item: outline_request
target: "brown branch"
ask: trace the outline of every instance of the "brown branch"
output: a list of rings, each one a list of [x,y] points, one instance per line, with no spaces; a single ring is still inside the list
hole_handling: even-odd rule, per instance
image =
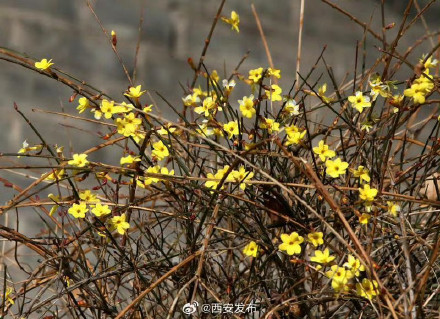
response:
[[[117,315],[115,319],[120,319],[124,317],[130,310],[134,309],[143,298],[154,289],[169,277],[181,268],[183,267],[190,262],[201,253],[199,252],[195,252],[195,253],[189,256],[184,260],[177,265],[175,266],[166,273],[152,284],[146,289],[138,296],[127,306]]]

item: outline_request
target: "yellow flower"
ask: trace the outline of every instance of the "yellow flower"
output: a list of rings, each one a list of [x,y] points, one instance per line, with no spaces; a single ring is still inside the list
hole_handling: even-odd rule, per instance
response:
[[[318,155],[323,162],[325,162],[327,158],[331,158],[335,156],[336,155],[335,151],[329,149],[329,146],[325,144],[323,140],[321,140],[318,145],[318,146],[313,148],[313,152]]]
[[[359,113],[362,113],[363,109],[371,106],[370,98],[367,96],[363,96],[363,93],[359,91],[357,91],[355,95],[356,96],[349,96],[348,99],[351,104],[351,106],[359,111]]]
[[[245,142],[244,141],[245,146],[245,150],[247,151],[254,147],[255,147],[256,144],[255,143]]]
[[[348,292],[350,289],[349,285],[346,283],[339,281],[332,280],[331,284],[333,289],[338,293]]]
[[[359,222],[364,225],[368,224],[371,217],[371,215],[366,213],[362,213],[362,214],[359,218]]]
[[[91,111],[94,115],[94,118],[98,120],[100,120],[102,116],[102,113],[100,109],[93,108]]]
[[[133,139],[136,143],[141,144],[143,143],[139,143],[145,139],[145,133],[143,133],[138,130],[137,131],[136,130],[132,136]]]
[[[243,116],[247,118],[252,118],[256,111],[254,107],[254,97],[255,96],[251,95],[248,97],[244,96],[242,100],[238,100],[240,110]]]
[[[130,87],[124,95],[131,98],[136,99],[137,99],[141,96],[146,92],[146,90],[142,91],[141,90],[141,85],[139,85],[135,87]]]
[[[402,106],[404,97],[404,95],[393,95],[390,100],[390,104],[394,106],[393,112],[396,113],[400,110],[396,106]]]
[[[18,150],[18,152],[16,153],[23,154],[29,151],[30,149],[29,150],[29,145],[25,139],[22,144],[22,148]],[[17,158],[20,158],[20,156],[17,156]]]
[[[107,181],[111,181],[114,179],[106,172],[96,172],[95,175],[99,180],[104,180],[106,179]]]
[[[210,75],[210,78],[214,84],[215,85],[217,85],[220,79],[218,74],[217,70],[213,70]]]
[[[158,141],[158,142],[152,144],[153,148],[152,155],[158,159],[158,160],[162,160],[167,157],[169,156],[169,151],[167,147],[167,146],[164,145],[162,141]]]
[[[126,217],[125,213],[120,216],[116,216],[112,217],[110,222],[113,228],[117,230],[119,234],[124,235],[126,231],[126,230],[130,228],[130,226],[128,222],[126,222]]]
[[[152,112],[152,110],[153,104],[149,104],[151,105],[146,106],[143,108],[143,112],[148,113]]]
[[[326,272],[326,276],[331,279],[335,281],[346,282],[344,283],[348,282],[349,276],[349,274],[347,277],[347,273],[346,269],[337,265],[333,265],[330,270]]]
[[[430,93],[434,88],[434,84],[431,77],[429,73],[429,69],[426,69],[424,73],[420,77],[415,80],[409,89],[404,90],[404,95],[413,99],[415,104],[421,104],[425,102],[426,95]]]
[[[370,132],[370,130],[373,126],[374,123],[367,121],[365,121],[361,123],[361,130],[366,130],[364,131]]]
[[[193,91],[193,92],[195,96],[204,97],[208,96],[208,95],[207,91],[203,91],[200,86],[198,88],[194,88]]]
[[[55,148],[56,152],[58,155],[59,156],[63,158],[64,158],[63,154],[64,146],[61,146],[55,145]]]
[[[219,183],[221,179],[217,179],[215,174],[209,173],[207,175],[208,181],[206,181],[205,186],[208,188],[217,189]]]
[[[310,257],[310,260],[313,262],[324,264],[330,263],[332,261],[337,257],[333,256],[330,256],[329,249],[327,248],[323,251],[315,250],[315,256]]]
[[[264,118],[262,122],[260,123],[259,127],[263,129],[267,129],[268,133],[271,134],[275,131],[279,131],[279,128],[280,124],[274,120],[272,119]]]
[[[245,190],[246,186],[246,181],[251,179],[254,175],[254,173],[245,170],[244,166],[240,166],[238,171],[234,170],[231,173],[233,177],[236,182],[240,182],[240,189]]]
[[[149,177],[139,176],[136,181],[138,186],[142,188],[144,188],[150,184],[159,182],[159,178],[155,177]],[[158,165],[154,166],[152,166],[147,169],[146,172],[146,173],[159,174],[160,172],[160,166]]]
[[[111,213],[111,210],[110,210],[108,205],[102,205],[99,203],[97,203],[91,211],[95,216],[100,217]]]
[[[214,127],[216,128],[212,128],[214,129],[212,130],[215,136],[216,135],[218,137],[224,137],[224,134],[222,129],[217,127]]]
[[[221,170],[220,168],[214,176],[211,172],[207,174],[208,181],[206,181],[205,186],[208,188],[217,189],[218,186],[220,182],[223,178],[226,173],[229,169],[230,165],[226,165]],[[225,181],[233,181],[234,178],[232,172],[226,177]],[[224,185],[223,184],[220,189],[224,189]]]
[[[354,177],[356,177],[360,178],[361,183],[363,179],[365,181],[368,183],[370,182],[369,170],[365,168],[363,167],[365,166],[359,166],[357,170],[352,170]]]
[[[53,172],[46,177],[45,180],[52,181],[57,181],[63,178],[65,173],[64,169],[60,169],[62,170],[57,170],[54,172]]]
[[[365,278],[364,278],[361,283],[356,283],[356,290],[358,295],[362,297],[364,297],[371,300],[373,297],[379,294],[378,289],[377,291],[378,283],[374,280],[370,281],[369,279]]]
[[[123,107],[114,105],[115,102],[113,101],[109,101],[105,99],[103,99],[101,103],[100,112],[105,115],[103,116],[107,119],[110,119],[113,115],[114,114],[121,113],[125,111]]]
[[[297,232],[292,232],[290,235],[286,234],[281,234],[281,239],[283,243],[279,245],[279,249],[283,251],[286,251],[288,255],[299,254],[301,253],[301,248],[300,244],[303,243],[304,239],[301,235],[300,237]]]
[[[197,107],[193,110],[197,113],[200,114],[204,113],[204,116],[207,117],[211,114],[208,112],[212,109],[214,109],[216,105],[214,99],[213,101],[212,97],[208,97],[206,98],[205,98],[202,104],[202,106]]]
[[[56,203],[58,203],[60,200],[60,196],[53,195],[51,192],[48,196],[48,198],[49,198]],[[50,211],[49,214],[51,216],[56,212],[59,207],[59,205],[57,204],[53,206],[52,207]]]
[[[323,233],[321,232],[312,232],[314,233],[309,233],[308,236],[309,241],[316,247],[324,243],[323,237]]]
[[[267,71],[267,76],[273,76],[279,79],[280,77],[281,79],[280,70],[278,69],[273,69],[269,67]]]
[[[82,97],[78,99],[79,105],[78,104],[77,109],[81,115],[86,109],[90,107],[89,101],[86,97]]]
[[[325,103],[329,103],[333,102],[333,99],[326,97],[325,94],[327,90],[327,85],[325,82],[323,85],[318,88],[318,95]]]
[[[254,69],[249,71],[249,80],[253,81],[253,83],[258,83],[259,81],[262,77],[263,68],[261,66],[260,68]]]
[[[415,79],[413,83],[420,84],[422,84],[428,93],[430,91],[434,88],[433,78],[430,74],[430,70],[428,69],[427,69],[416,79]]]
[[[327,90],[327,84],[325,83],[318,88],[318,93],[316,94],[315,92],[307,91],[305,92],[310,95],[319,97],[323,102],[328,104],[334,101],[334,99],[326,97],[325,94]]]
[[[270,100],[275,101],[282,101],[282,95],[281,97],[282,90],[278,85],[274,84],[271,85],[271,90],[265,90],[266,96],[268,96]]]
[[[68,209],[68,213],[72,215],[73,217],[78,218],[83,218],[85,217],[85,213],[88,212],[88,209],[85,202],[80,202],[80,204],[73,204],[73,206]]]
[[[233,90],[233,89],[236,85],[236,84],[235,80],[228,81],[227,79],[223,79],[222,82],[222,84],[226,91],[229,92]]]
[[[43,147],[43,145],[41,145],[29,146],[29,145],[26,140],[25,140],[22,145],[22,148],[16,153],[23,154],[32,151],[40,151]],[[17,158],[20,158],[22,156],[17,156]]]
[[[84,167],[89,164],[89,161],[87,159],[88,154],[74,154],[72,160],[68,161],[68,164],[73,166],[80,167]]]
[[[371,96],[373,101],[375,101],[377,98],[379,94],[383,97],[385,98],[389,96],[390,95],[389,91],[389,87],[387,85],[383,84],[379,77],[376,78],[371,81],[369,81],[369,84],[371,88],[370,95]]]
[[[423,63],[425,68],[427,69],[436,67],[438,63],[438,60],[436,59],[432,59],[432,57],[431,55],[428,59],[427,58],[425,63],[424,61],[426,57],[425,55],[422,55],[422,59],[419,60],[420,63]]]
[[[166,135],[170,133],[174,133],[176,130],[176,128],[171,126],[171,124],[169,123],[164,126],[163,126],[158,130],[156,131],[161,135]]]
[[[11,298],[11,295],[14,291],[15,290],[11,287],[7,287],[5,293],[4,298],[9,304],[13,305],[15,304],[14,299]],[[3,300],[3,296],[0,295],[0,300]]]
[[[231,17],[229,18],[224,17],[220,18],[226,23],[231,25],[231,29],[236,31],[238,34],[239,30],[239,27],[240,19],[238,14],[234,11],[231,12]]]
[[[84,202],[91,203],[97,203],[101,201],[98,199],[96,194],[94,194],[89,190],[84,190],[86,191],[81,191],[79,194],[80,199],[84,201]]]
[[[117,113],[127,113],[131,111],[135,108],[133,105],[134,104],[127,104],[126,102],[122,102],[119,104],[117,104],[118,111],[120,111]],[[144,110],[148,108],[149,107],[145,107]]]
[[[152,183],[159,183],[157,182],[162,181],[165,179],[158,177],[145,177],[141,176],[143,177],[138,177],[137,181],[137,185],[141,187],[141,188],[145,188]],[[174,175],[174,170],[169,171],[167,167],[162,167],[162,168],[158,165],[150,167],[145,171],[148,173],[165,175],[172,176]]]
[[[134,157],[130,155],[128,155],[128,156],[120,158],[120,165],[122,166],[126,164],[132,165],[134,162],[138,162],[142,160],[137,156]]]
[[[246,256],[250,256],[255,257],[257,256],[258,249],[258,245],[253,241],[252,240],[249,244],[244,247],[243,252]]]
[[[332,288],[336,291],[338,292],[348,290],[348,285],[347,287],[348,280],[352,278],[354,276],[353,275],[350,271],[346,271],[346,269],[337,265],[332,265],[331,270],[326,272],[326,276],[332,280]]]
[[[293,135],[294,133],[299,132],[299,128],[294,125],[290,125],[292,126],[286,126],[285,129],[287,135]]]
[[[215,102],[217,99],[217,94],[215,90],[211,90],[209,93],[209,96],[212,97],[212,98]],[[220,111],[222,111],[222,107],[218,107],[216,103],[215,107]]]
[[[42,61],[36,62],[34,63],[35,67],[40,70],[47,70],[51,67],[50,66],[54,64],[55,63],[51,63],[52,59],[49,60],[45,59],[40,60]]]
[[[129,113],[125,115],[123,120],[125,128],[131,131],[136,131],[141,123],[142,123],[142,119],[136,117],[134,113]]]
[[[287,135],[292,135],[297,132],[299,132],[299,128],[298,127],[297,128],[294,124],[290,126],[286,126],[285,129]]]
[[[168,168],[166,167],[162,167],[160,170],[160,174],[164,175],[173,176],[174,174],[174,170],[168,170]],[[162,180],[164,179],[159,179]]]
[[[191,94],[190,94],[183,98],[182,99],[185,106],[194,106],[198,104],[201,100],[197,94],[195,93]]]
[[[370,188],[370,185],[364,183],[363,188],[359,188],[360,195],[360,199],[367,202],[373,202],[378,192],[378,190],[374,188]]]
[[[337,178],[341,175],[344,175],[349,165],[347,162],[343,162],[340,158],[335,159],[337,160],[331,161],[333,160],[327,160],[325,163],[326,167],[326,173],[333,178]]]
[[[427,88],[425,84],[420,83],[413,83],[410,88],[404,90],[404,95],[412,98],[415,104],[421,104],[425,103],[425,97],[428,92],[427,93]]]
[[[199,128],[196,129],[197,133],[201,134],[202,135],[207,137],[213,135],[214,133],[212,129],[210,129],[206,123],[204,123],[199,125]]]
[[[357,259],[351,255],[348,255],[348,261],[342,265],[347,268],[351,271],[353,275],[358,276],[356,277],[360,276],[360,272],[366,271],[364,265],[362,265],[359,259]]]
[[[299,105],[297,105],[296,101],[292,99],[288,99],[285,104],[283,111],[289,115],[299,115]]]
[[[224,132],[225,131],[226,131],[228,135],[229,140],[230,139],[234,136],[238,135],[239,133],[239,129],[237,121],[231,121],[226,124],[223,125]]]
[[[126,115],[125,115],[123,119],[119,118],[117,118],[115,122],[117,126],[117,129],[118,133],[123,135],[127,137],[131,136],[135,136],[142,122],[142,119],[138,118],[136,118],[134,113],[130,113]]]
[[[393,202],[389,201],[387,201],[388,209],[388,213],[389,213],[394,217],[398,217],[398,215],[401,209],[400,205],[397,204]]]

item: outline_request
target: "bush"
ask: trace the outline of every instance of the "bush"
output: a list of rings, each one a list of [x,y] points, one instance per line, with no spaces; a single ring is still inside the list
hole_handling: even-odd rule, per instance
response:
[[[241,63],[227,79],[222,79],[203,62],[215,27],[220,23],[230,24],[232,32],[239,31],[239,14],[222,15],[222,1],[199,62],[188,61],[194,70],[194,78],[182,100],[182,107],[173,105],[159,93],[161,107],[170,107],[180,119],[170,122],[153,110],[158,106],[146,102],[152,97],[127,74],[131,86],[120,96],[114,98],[59,70],[55,62],[47,59],[35,61],[8,49],[0,48],[0,58],[27,68],[64,84],[74,91],[69,101],[77,100],[79,115],[61,114],[73,122],[85,121],[106,127],[94,147],[71,154],[42,135],[25,112],[15,105],[16,110],[40,139],[38,144],[26,144],[16,153],[2,153],[2,157],[32,160],[32,165],[7,167],[11,169],[23,169],[35,179],[23,188],[2,177],[3,186],[15,189],[15,196],[0,209],[3,217],[32,207],[40,215],[46,226],[44,233],[24,234],[16,228],[0,225],[0,236],[10,242],[14,262],[4,266],[1,312],[15,318],[43,317],[48,318],[160,318],[183,317],[195,312],[196,316],[211,317],[221,314],[243,318],[432,318],[438,316],[438,206],[439,125],[437,112],[439,86],[438,43],[422,57],[414,56],[413,49],[438,35],[429,31],[404,53],[397,51],[397,44],[415,22],[431,9],[431,3],[412,14],[413,0],[408,1],[401,23],[386,26],[379,32],[327,0],[322,0],[364,28],[365,36],[378,38],[384,45],[374,63],[367,68],[356,67],[353,79],[338,84],[321,52],[309,73],[299,72],[290,89],[279,87],[280,70],[271,65],[270,51],[266,44],[269,66],[240,72]],[[112,149],[120,165],[92,161],[92,156],[104,149]],[[318,69],[329,76],[330,83],[312,80]],[[107,34],[113,50],[117,53],[117,34]],[[39,263],[33,270],[23,264],[23,257]],[[249,92],[244,98],[233,93],[239,85]],[[399,30],[394,40],[384,35],[393,28]],[[365,58],[357,51],[357,65],[365,65]],[[257,24],[266,43],[257,14],[254,9]]]

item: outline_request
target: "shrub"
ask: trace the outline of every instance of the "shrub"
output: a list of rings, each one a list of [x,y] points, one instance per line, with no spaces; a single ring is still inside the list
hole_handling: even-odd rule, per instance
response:
[[[419,9],[419,14],[411,15],[413,0],[409,1],[400,24],[386,26],[380,33],[327,0],[322,0],[363,27],[366,35],[376,37],[384,44],[374,63],[360,71],[355,69],[353,78],[338,84],[322,53],[317,55],[316,65],[307,73],[299,72],[290,89],[279,87],[278,79],[284,74],[272,65],[241,71],[239,66],[225,80],[203,63],[212,32],[219,22],[230,24],[233,32],[239,31],[239,14],[222,15],[223,0],[198,64],[193,62],[194,79],[182,99],[182,107],[171,104],[159,93],[161,107],[169,106],[180,120],[173,122],[156,113],[144,87],[134,82],[121,96],[112,97],[60,71],[55,61],[46,58],[36,62],[11,50],[0,48],[0,58],[25,67],[64,84],[73,90],[71,101],[77,101],[78,115],[62,114],[73,122],[85,121],[106,127],[107,131],[96,139],[96,146],[70,153],[42,134],[25,112],[15,105],[16,111],[29,125],[39,139],[36,145],[25,144],[17,153],[2,153],[3,157],[29,158],[33,164],[22,168],[19,164],[8,169],[25,169],[34,179],[23,188],[2,177],[3,186],[14,188],[15,196],[0,208],[3,216],[32,207],[45,221],[45,232],[26,235],[11,227],[0,225],[0,235],[13,244],[11,252],[15,261],[4,270],[1,311],[15,318],[27,318],[34,314],[52,318],[68,316],[75,318],[160,318],[181,317],[191,313],[209,317],[222,312],[235,317],[296,318],[425,318],[438,316],[437,260],[440,246],[437,222],[439,145],[438,102],[438,43],[423,57],[413,55],[413,49],[437,35],[429,32],[405,52],[398,52],[397,43],[432,4]],[[113,148],[120,165],[93,161],[93,153]],[[24,247],[39,264],[34,270],[22,264],[23,258],[16,247]],[[318,69],[328,74],[330,83],[311,80]],[[248,90],[247,96],[235,96],[236,85]],[[117,52],[116,32],[108,37],[113,50]],[[394,39],[384,36],[392,27],[400,30]],[[400,76],[402,68],[411,73],[408,78]],[[17,281],[18,272],[26,279]]]

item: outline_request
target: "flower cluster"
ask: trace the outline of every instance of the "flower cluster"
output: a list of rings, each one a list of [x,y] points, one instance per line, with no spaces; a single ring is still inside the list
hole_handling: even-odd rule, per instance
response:
[[[176,240],[159,254],[174,254],[175,246],[182,252],[185,240],[191,243],[191,253],[198,247],[202,234],[211,246],[222,244],[213,260],[221,260],[221,249],[226,247],[229,266],[237,259],[238,267],[268,265],[276,258],[277,263],[285,262],[292,268],[298,267],[313,287],[328,289],[338,298],[340,294],[353,295],[373,301],[388,281],[377,279],[384,274],[366,266],[370,263],[360,258],[349,245],[358,237],[360,242],[379,233],[384,240],[399,237],[393,231],[402,227],[395,220],[407,215],[405,201],[409,198],[417,205],[420,201],[415,192],[408,197],[396,193],[406,188],[404,181],[410,173],[413,182],[420,178],[417,170],[429,156],[405,159],[408,144],[429,148],[414,136],[408,137],[399,131],[405,119],[421,104],[434,104],[435,100],[426,100],[438,90],[437,61],[430,57],[420,60],[420,67],[405,89],[403,82],[391,81],[386,73],[382,76],[370,74],[347,91],[332,80],[335,92],[327,92],[327,84],[303,82],[300,89],[282,90],[280,69],[259,67],[242,71],[237,68],[230,76],[223,79],[216,70],[194,68],[196,80],[203,78],[202,85],[184,87],[183,112],[178,113],[179,123],[166,122],[152,112],[153,106],[142,102],[146,97],[141,85],[130,86],[120,94],[126,102],[117,102],[106,94],[95,95],[85,90],[72,94],[71,102],[80,94],[76,108],[79,114],[91,115],[108,130],[99,136],[104,142],[97,147],[64,158],[62,147],[56,146],[55,153],[46,143],[30,146],[26,141],[15,156],[37,156],[46,149],[50,151],[50,162],[58,154],[57,164],[37,182],[59,186],[57,195],[49,194],[46,202],[34,201],[51,206],[49,216],[69,205],[67,211],[72,227],[84,226],[95,229],[101,236],[131,233],[122,239],[130,241],[126,248],[134,247],[131,235],[140,232],[144,238],[154,237],[157,229],[163,232],[162,221],[176,220],[176,230],[180,226],[189,237],[182,239],[173,235],[171,240],[162,235],[161,246]],[[116,164],[88,161],[94,151],[115,144],[119,150]],[[54,75],[52,60],[43,59],[33,65],[47,76]],[[233,10],[230,17],[220,18],[238,32],[240,17]],[[315,119],[313,112],[319,109],[335,113],[335,118]],[[81,182],[90,176],[97,182],[93,188],[80,191]],[[217,221],[211,223],[199,211],[209,212],[215,204]],[[380,145],[385,141],[391,145],[395,139],[403,142],[393,150]],[[380,249],[375,236],[366,254]],[[433,135],[429,151],[436,155],[437,141]],[[139,217],[142,210],[154,211],[154,215]],[[228,245],[223,245],[221,236],[228,236]],[[230,253],[233,247],[240,247],[239,254]],[[154,219],[152,230],[143,227]],[[112,32],[112,44],[116,46],[116,34]],[[393,162],[400,155],[402,159],[399,166]],[[247,280],[252,281],[255,272],[250,271]],[[239,97],[234,94],[243,87],[244,91]],[[203,271],[209,271],[209,265],[205,262]],[[139,226],[131,228],[129,220]],[[70,192],[63,197],[64,188]],[[378,111],[381,100],[384,104]]]
[[[81,219],[86,217],[86,215],[89,211],[98,218],[102,218],[112,213],[111,208],[110,210],[109,205],[101,203],[100,199],[93,193],[89,190],[84,190],[79,193],[80,200],[82,200],[77,203],[75,203],[68,209],[68,213],[72,216],[77,219]],[[123,214],[119,216],[114,216],[107,220],[110,230],[115,230],[122,235],[125,234],[126,230],[130,228],[129,222],[126,222],[126,216],[127,215]],[[55,201],[59,201],[59,197],[56,197],[51,194],[50,198]]]
[[[310,256],[310,261],[317,264],[316,270],[320,270],[328,265],[331,269],[325,272],[325,276],[331,280],[331,287],[338,293],[347,293],[354,289],[359,296],[370,299],[379,294],[377,287],[379,286],[376,281],[365,278],[360,281],[357,278],[362,276],[366,269],[360,260],[356,258],[352,255],[348,255],[345,263],[341,267],[333,263],[337,256],[330,255],[329,248],[322,250],[314,250],[314,256]],[[285,251],[289,256],[301,254],[302,250],[301,244],[304,244],[304,237],[300,236],[296,231],[289,234],[281,234],[281,243],[278,250]],[[312,232],[307,235],[308,241],[316,248],[324,243],[322,232]],[[246,256],[257,257],[257,252],[261,249],[255,241],[251,241],[244,247],[243,252]],[[352,282],[356,279],[355,286]]]
[[[414,80],[410,87],[410,88],[404,90],[404,96],[412,98],[415,104],[421,104],[425,103],[426,97],[434,88],[433,77],[430,75],[429,68],[426,68],[425,72],[418,77],[418,78]]]
[[[147,176],[138,176],[136,181],[138,186],[142,188],[145,188],[150,185],[154,183],[157,183],[161,181],[165,181],[166,179],[160,177],[167,176],[173,176],[174,174],[174,170],[170,170],[169,171],[167,167],[162,167],[158,165],[154,165],[156,166],[151,166],[146,169],[145,174]]]
[[[351,255],[348,255],[347,262],[344,263],[342,267],[337,265],[332,265],[330,270],[325,273],[326,277],[330,279],[332,288],[338,293],[349,292],[353,286],[352,281],[356,279],[357,282],[355,286],[358,295],[365,298],[370,299],[379,294],[377,287],[378,285],[376,281],[365,278],[360,282],[357,278],[361,276],[365,269],[364,265],[362,265],[360,260]]]
[[[222,168],[218,170],[215,174],[209,173],[207,175],[208,181],[206,181],[205,186],[212,189],[217,189],[221,181],[224,179],[224,182],[230,182],[239,184],[240,189],[245,190],[248,183],[254,175],[254,173],[250,171],[246,171],[245,166],[240,166],[238,170],[230,170],[230,166],[227,165]],[[220,189],[224,189],[225,185],[223,183]]]

